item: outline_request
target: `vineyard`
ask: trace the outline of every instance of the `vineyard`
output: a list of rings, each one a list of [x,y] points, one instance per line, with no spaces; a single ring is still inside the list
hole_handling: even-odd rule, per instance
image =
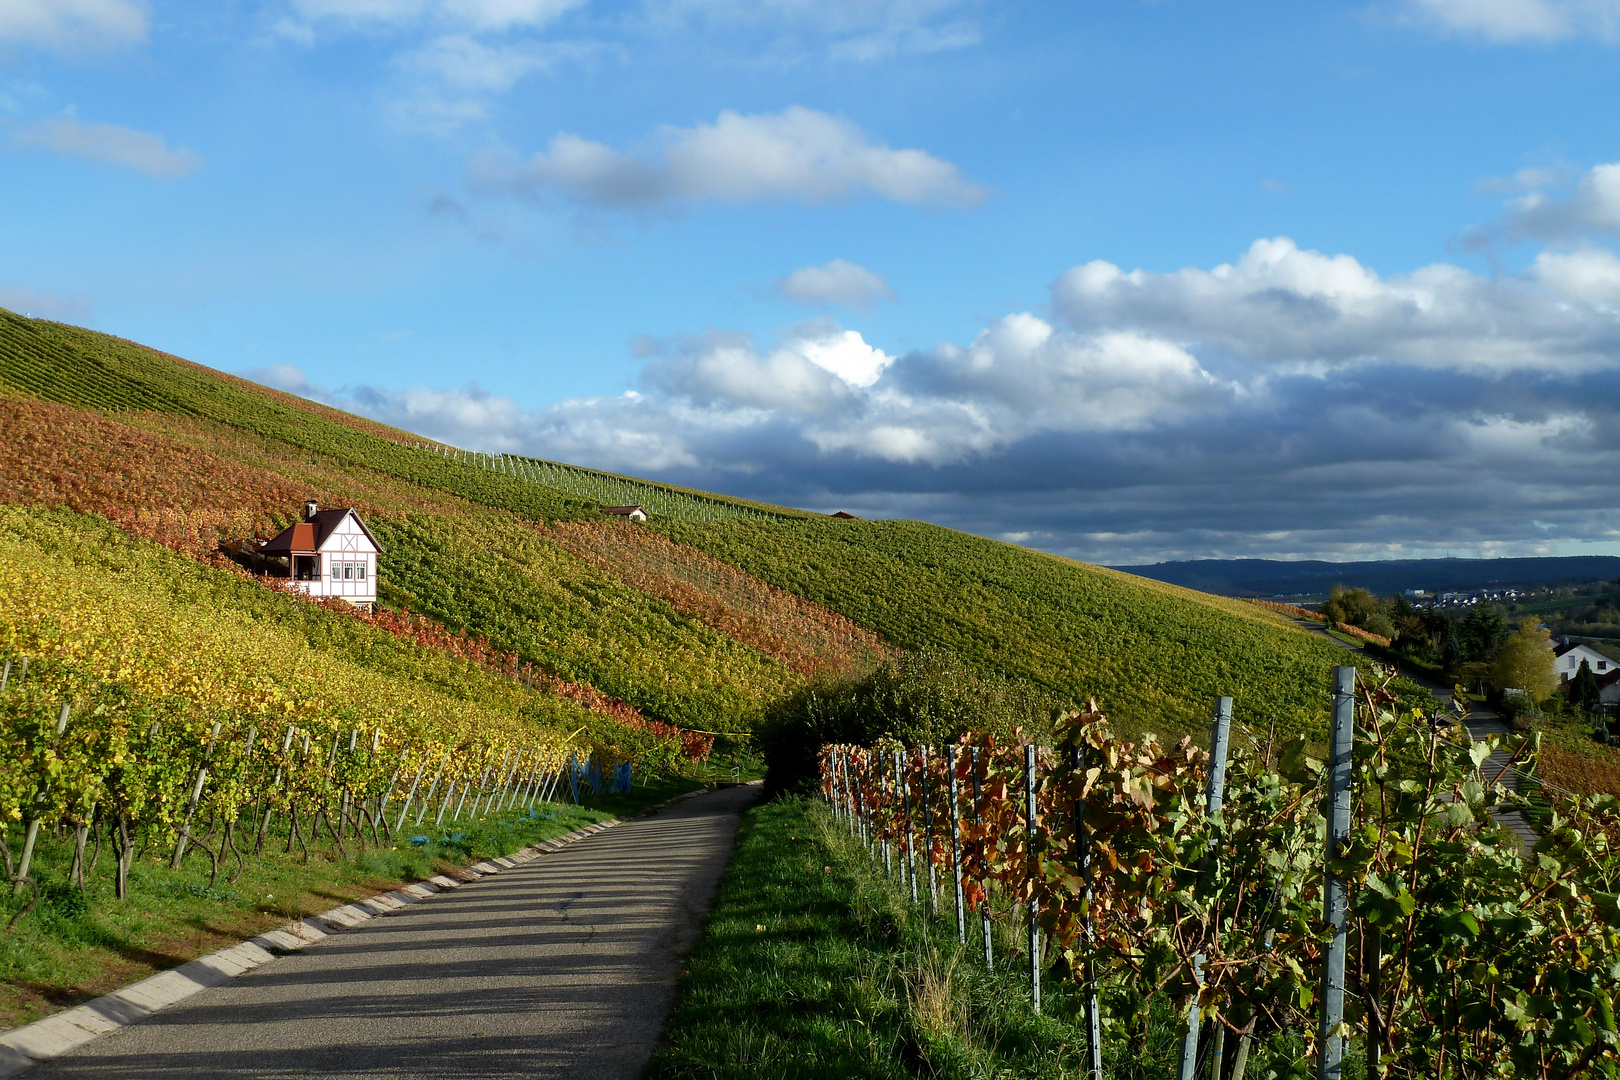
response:
[[[1211,748],[1119,740],[1095,709],[1061,716],[1059,746],[1007,745],[973,734],[942,748],[828,746],[822,754],[822,794],[876,858],[978,963],[1028,982],[1033,1009],[1064,1012],[1086,1041],[1090,1076],[1122,1065],[1182,1078],[1259,1076],[1562,1077],[1620,1075],[1620,948],[1617,944],[1620,816],[1613,797],[1564,799],[1533,859],[1522,857],[1510,835],[1490,825],[1489,804],[1512,799],[1479,770],[1495,744],[1472,744],[1458,724],[1405,707],[1377,686],[1354,702],[1354,677],[1341,675],[1334,755],[1328,762],[1311,759],[1301,738],[1282,742],[1217,721]],[[1149,1020],[1169,1014],[1184,1031],[1173,1061],[1146,1062]],[[1510,748],[1521,761],[1535,757],[1532,742]]]
[[[725,522],[702,526],[652,524],[674,539],[864,626],[898,649],[944,648],[983,670],[1026,681],[1060,699],[1106,701],[1122,730],[1133,731],[1148,723],[1190,733],[1205,702],[1226,686],[1243,686],[1237,707],[1257,724],[1276,720],[1281,730],[1322,736],[1325,700],[1316,688],[1321,672],[1342,661],[1343,651],[1246,602],[1207,596],[918,522]]]

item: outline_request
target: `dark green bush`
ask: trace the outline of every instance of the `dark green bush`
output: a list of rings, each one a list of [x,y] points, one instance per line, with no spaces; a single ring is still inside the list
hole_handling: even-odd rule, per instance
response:
[[[856,681],[822,679],[786,697],[768,712],[757,733],[767,767],[766,792],[804,791],[815,783],[818,750],[827,742],[868,746],[887,736],[910,746],[941,744],[965,731],[988,731],[1007,738],[1017,729],[1046,731],[1055,700],[1027,684],[973,671],[952,653],[929,648],[887,663]]]

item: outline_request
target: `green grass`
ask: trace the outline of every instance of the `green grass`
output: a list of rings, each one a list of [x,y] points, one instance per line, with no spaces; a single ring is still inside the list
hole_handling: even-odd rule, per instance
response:
[[[1263,727],[1275,716],[1282,726],[1310,730],[1322,713],[1332,667],[1345,662],[1345,652],[1261,608],[1050,556],[920,522],[731,522],[660,525],[669,535],[850,618],[905,648],[943,647],[980,669],[1027,680],[1055,697],[1081,702],[1092,695],[1122,730],[1201,731],[1215,696],[1233,696],[1240,719]]]
[[[41,886],[43,901],[0,937],[0,1029],[24,1024],[289,921],[442,872],[501,855],[614,816],[625,817],[702,785],[690,780],[663,779],[618,795],[583,798],[581,805],[537,803],[532,816],[517,812],[473,822],[467,818],[433,829],[430,815],[419,828],[408,820],[400,837],[360,853],[351,834],[345,860],[329,840],[310,844],[311,858],[284,852],[288,834],[283,823],[273,827],[261,854],[247,859],[238,879],[230,881],[237,864],[227,853],[218,878],[210,885],[211,858],[193,847],[180,871],[169,870],[170,849],[149,849],[132,865],[129,898],[122,903],[113,896],[111,843],[104,837],[100,862],[83,892],[68,883],[66,870],[71,860],[71,833],[57,839],[46,832],[36,854],[35,875]],[[29,896],[0,893],[0,927],[23,907]],[[12,827],[8,840],[14,853],[20,849],[20,827]],[[417,834],[430,837],[423,845],[409,843]]]
[[[956,946],[953,920],[925,917],[883,873],[880,866],[818,802],[790,797],[760,806],[745,814],[732,861],[722,881],[702,938],[689,956],[671,1022],[644,1075],[645,1080],[740,1080],[764,1076],[811,1080],[896,1080],[909,1077],[1063,1080],[1085,1076],[1082,997],[1071,984],[1046,974],[1041,1015],[1031,1009],[1023,959],[1007,955],[1022,932],[1004,910],[997,936],[997,970],[984,969],[977,932],[970,930],[967,949]],[[1155,999],[1140,1025],[1125,1020],[1138,998],[1128,985],[1104,987],[1104,1069],[1113,1080],[1157,1080],[1174,1075],[1183,1029],[1170,1000]],[[1249,1077],[1283,1076],[1303,1052],[1302,1040],[1286,1032],[1255,1044]],[[1365,1075],[1358,1047],[1346,1059],[1345,1077]]]

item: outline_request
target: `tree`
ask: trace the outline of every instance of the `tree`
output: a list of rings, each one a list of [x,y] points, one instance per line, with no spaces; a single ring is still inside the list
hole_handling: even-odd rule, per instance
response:
[[[1587,660],[1583,658],[1572,682],[1569,693],[1570,700],[1581,708],[1586,710],[1601,699],[1601,692],[1594,674],[1591,669]]]
[[[1482,603],[1469,612],[1457,627],[1458,646],[1465,660],[1490,662],[1509,635],[1506,619],[1501,609],[1494,604]]]
[[[1542,701],[1555,692],[1559,684],[1550,640],[1551,632],[1528,619],[1501,646],[1493,670],[1493,677],[1498,687],[1504,689],[1521,689],[1534,701]]]

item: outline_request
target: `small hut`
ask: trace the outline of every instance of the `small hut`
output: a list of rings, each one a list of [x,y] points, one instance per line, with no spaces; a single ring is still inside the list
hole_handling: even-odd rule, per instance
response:
[[[648,515],[644,508],[639,505],[631,505],[627,506],[611,506],[603,508],[603,513],[612,516],[621,517],[631,521],[644,522],[648,520]]]
[[[261,545],[257,554],[278,561],[285,560],[284,576],[290,579],[296,588],[310,596],[339,598],[368,609],[376,603],[378,559],[382,549],[353,508],[322,510],[312,499],[305,504],[304,519]]]

